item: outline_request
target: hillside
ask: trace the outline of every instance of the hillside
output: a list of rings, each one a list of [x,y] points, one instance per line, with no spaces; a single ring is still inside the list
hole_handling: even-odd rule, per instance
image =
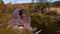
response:
[[[33,5],[33,4],[29,3],[28,4],[18,4],[14,6],[13,4],[7,4],[5,5],[5,4],[2,4],[0,6],[2,9],[0,9],[0,34],[32,34],[41,29],[42,31],[39,34],[60,34],[60,15],[57,14],[53,12],[52,13],[46,13],[46,14],[44,13],[44,14],[41,14],[40,12],[38,12],[38,9],[37,10],[32,10],[32,8],[31,5]],[[16,7],[15,6],[17,6],[18,8],[24,8],[24,10],[26,10],[26,12],[30,15],[30,18],[31,18],[31,26],[34,28],[35,28],[36,26],[37,30],[32,32],[31,31],[25,29],[24,30],[14,30],[14,29],[12,29],[12,21],[11,21],[12,20],[12,13]],[[37,5],[37,3],[34,4],[34,5]],[[35,7],[35,6],[32,6]],[[4,9],[3,9],[4,6]],[[38,4],[39,4],[39,3]],[[52,6],[53,7],[53,6]],[[4,9],[5,9],[5,10]]]

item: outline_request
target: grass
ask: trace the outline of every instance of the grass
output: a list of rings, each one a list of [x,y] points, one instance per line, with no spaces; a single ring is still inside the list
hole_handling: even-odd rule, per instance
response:
[[[30,32],[30,31],[25,29],[21,30],[16,30],[12,29],[11,23],[12,24],[11,20],[12,18],[12,14],[10,13],[2,14],[4,13],[0,14],[1,18],[0,16],[0,26],[1,24],[0,29],[0,34],[32,34],[32,32]]]

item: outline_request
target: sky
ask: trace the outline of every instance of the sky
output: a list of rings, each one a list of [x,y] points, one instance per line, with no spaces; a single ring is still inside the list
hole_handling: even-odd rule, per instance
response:
[[[31,0],[4,0],[2,1],[6,4],[10,2],[14,4],[17,3],[29,3],[33,1]],[[48,0],[52,2],[57,1],[55,0]],[[36,3],[36,0],[35,1]]]

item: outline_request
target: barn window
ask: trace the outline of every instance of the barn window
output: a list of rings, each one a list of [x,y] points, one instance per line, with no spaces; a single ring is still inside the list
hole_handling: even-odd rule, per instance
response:
[[[19,14],[22,19],[23,19],[23,10],[19,10]]]

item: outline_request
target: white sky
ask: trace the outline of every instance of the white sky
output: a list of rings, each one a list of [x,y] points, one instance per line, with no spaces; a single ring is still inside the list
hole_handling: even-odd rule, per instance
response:
[[[9,3],[10,2],[14,4],[15,3],[29,3],[33,1],[31,0],[3,0],[5,4]],[[52,2],[55,1],[57,0],[55,0],[48,0]],[[36,0],[35,1],[36,3]]]

